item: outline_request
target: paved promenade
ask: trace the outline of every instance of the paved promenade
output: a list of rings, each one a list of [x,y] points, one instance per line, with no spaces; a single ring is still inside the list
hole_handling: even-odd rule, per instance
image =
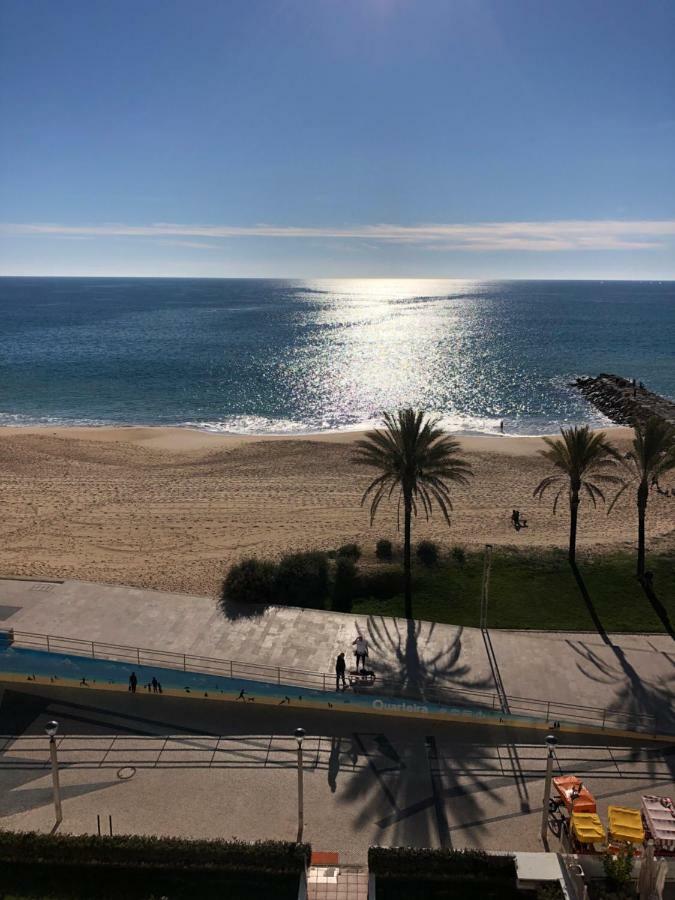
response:
[[[19,581],[0,581],[0,626],[21,630],[319,672],[332,673],[337,652],[344,651],[349,661],[357,630],[365,633],[370,645],[370,663],[381,678],[392,679],[410,687],[435,685],[451,690],[499,691],[506,695],[606,708],[619,713],[657,715],[660,731],[675,732],[675,642],[667,635],[611,635],[490,631],[380,617],[361,617],[330,612],[274,607],[252,617],[235,608],[226,619],[211,598],[69,581],[61,584]]]
[[[0,740],[0,828],[51,830],[54,821],[45,724],[51,717],[60,721],[59,753],[64,815],[62,831],[96,833],[98,814],[105,830],[111,815],[115,832],[247,839],[276,838],[295,839],[297,826],[297,757],[292,732],[300,724],[307,730],[304,751],[305,785],[305,837],[318,849],[339,851],[343,862],[364,864],[369,844],[519,850],[538,850],[546,752],[541,733],[503,727],[466,726],[317,711],[193,701],[154,695],[113,694],[50,686],[0,687],[0,731],[7,729],[20,737]],[[605,822],[609,803],[638,806],[642,793],[674,794],[675,748],[631,741],[562,735],[555,756],[555,774],[578,774],[591,787]],[[551,832],[550,849],[557,849],[556,835]]]

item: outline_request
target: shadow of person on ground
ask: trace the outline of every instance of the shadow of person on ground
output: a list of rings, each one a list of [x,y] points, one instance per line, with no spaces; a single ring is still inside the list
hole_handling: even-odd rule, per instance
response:
[[[328,763],[328,783],[332,793],[336,793],[337,783],[337,778],[340,768],[340,749],[341,737],[331,736],[331,748]]]

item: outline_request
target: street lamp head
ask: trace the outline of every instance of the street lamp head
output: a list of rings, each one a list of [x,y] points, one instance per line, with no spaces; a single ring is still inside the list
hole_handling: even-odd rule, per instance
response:
[[[549,734],[545,739],[545,741],[550,751],[553,751],[558,742],[557,738],[553,735]]]
[[[46,734],[51,738],[54,738],[56,735],[58,730],[59,724],[56,720],[51,720],[46,724],[45,729]]]
[[[297,741],[299,746],[301,745],[306,733],[303,728],[300,727],[295,729],[294,735]]]

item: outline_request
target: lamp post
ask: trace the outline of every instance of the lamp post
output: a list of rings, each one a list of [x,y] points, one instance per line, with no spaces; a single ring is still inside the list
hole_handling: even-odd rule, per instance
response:
[[[62,821],[62,812],[60,786],[56,742],[56,735],[58,730],[59,724],[56,720],[50,720],[45,727],[45,731],[49,738],[50,753],[53,785],[53,793],[56,822],[57,827]]]
[[[548,841],[547,837],[548,829],[549,803],[551,786],[553,759],[556,746],[558,742],[555,736],[549,734],[545,740],[547,747],[547,757],[545,783],[542,812],[541,829],[541,836],[542,842],[547,849],[548,847]]]
[[[304,824],[303,762],[303,755],[302,746],[306,731],[302,728],[297,728],[294,733],[295,738],[297,742],[297,758],[298,780],[298,827],[297,840],[298,844],[302,840]]]

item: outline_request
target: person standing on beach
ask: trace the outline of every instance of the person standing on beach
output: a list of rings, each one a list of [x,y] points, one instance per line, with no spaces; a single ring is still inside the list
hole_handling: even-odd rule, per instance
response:
[[[132,693],[136,694],[137,682],[137,677],[133,670],[129,678],[129,689]]]
[[[345,676],[346,666],[345,657],[342,651],[338,656],[335,663],[336,681],[336,691],[340,691],[340,679],[342,682],[342,689],[346,690],[346,680]]]
[[[501,420],[500,425],[500,431],[503,435],[504,431],[504,422],[505,421]]]

